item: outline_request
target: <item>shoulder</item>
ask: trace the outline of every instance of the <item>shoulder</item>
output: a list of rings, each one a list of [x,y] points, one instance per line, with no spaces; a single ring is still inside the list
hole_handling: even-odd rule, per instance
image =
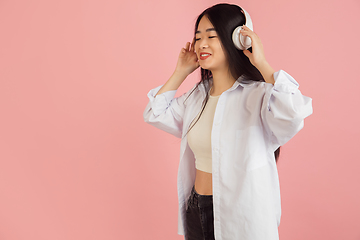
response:
[[[261,92],[265,92],[268,87],[273,85],[269,83],[264,82],[266,81],[248,80],[243,80],[238,83],[238,89],[242,90],[244,92],[256,92],[260,93]]]
[[[246,105],[251,105],[251,106],[260,104],[264,99],[264,98],[273,85],[271,83],[267,83],[264,81],[248,80],[244,80],[246,81],[239,82],[238,85],[235,90],[234,93],[236,95],[236,99],[237,99],[246,103]]]

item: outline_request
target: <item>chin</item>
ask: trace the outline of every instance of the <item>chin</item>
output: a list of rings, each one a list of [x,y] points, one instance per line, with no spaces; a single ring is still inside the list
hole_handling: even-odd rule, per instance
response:
[[[205,64],[201,65],[200,63],[200,67],[207,70],[211,71],[211,67]]]

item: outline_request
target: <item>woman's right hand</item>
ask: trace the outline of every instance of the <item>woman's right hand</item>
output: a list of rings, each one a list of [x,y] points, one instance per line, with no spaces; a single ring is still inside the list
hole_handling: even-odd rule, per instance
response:
[[[199,67],[199,64],[196,53],[195,54],[194,47],[195,39],[194,39],[190,48],[190,42],[186,42],[186,47],[181,49],[178,60],[176,68],[174,72],[167,82],[162,86],[155,96],[156,96],[167,91],[173,90],[177,90],[179,87],[189,74]]]
[[[190,45],[190,42],[187,42],[185,48],[182,48],[180,53],[175,71],[176,72],[188,75],[192,73],[193,71],[199,67],[199,64],[197,56],[194,50],[195,37],[193,41]]]

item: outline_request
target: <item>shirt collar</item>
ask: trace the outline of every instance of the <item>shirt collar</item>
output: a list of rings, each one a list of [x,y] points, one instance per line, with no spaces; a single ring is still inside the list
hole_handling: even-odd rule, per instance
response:
[[[257,82],[259,81],[250,80],[246,79],[241,76],[234,82],[234,83],[232,87],[226,91],[231,91],[236,89],[239,86],[243,86],[241,87],[245,88],[249,87],[253,85]]]
[[[249,87],[253,85],[257,82],[260,82],[258,81],[250,80],[243,78],[245,77],[240,76],[234,83],[232,87],[225,91],[231,91],[235,90],[238,86],[243,86],[241,87],[245,88]],[[211,77],[210,81],[214,80]],[[203,86],[202,86],[203,88],[205,87]],[[201,85],[203,85],[202,83]]]

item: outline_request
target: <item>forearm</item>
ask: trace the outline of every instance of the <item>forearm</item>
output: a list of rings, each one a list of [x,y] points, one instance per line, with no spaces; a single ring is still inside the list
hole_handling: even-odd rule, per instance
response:
[[[268,62],[265,61],[257,66],[256,67],[260,72],[264,78],[265,82],[269,83],[274,84],[275,82],[273,74],[275,73],[275,70],[270,66]]]
[[[162,93],[173,90],[177,90],[182,83],[188,75],[181,73],[175,71],[169,79],[160,89],[155,96]]]

